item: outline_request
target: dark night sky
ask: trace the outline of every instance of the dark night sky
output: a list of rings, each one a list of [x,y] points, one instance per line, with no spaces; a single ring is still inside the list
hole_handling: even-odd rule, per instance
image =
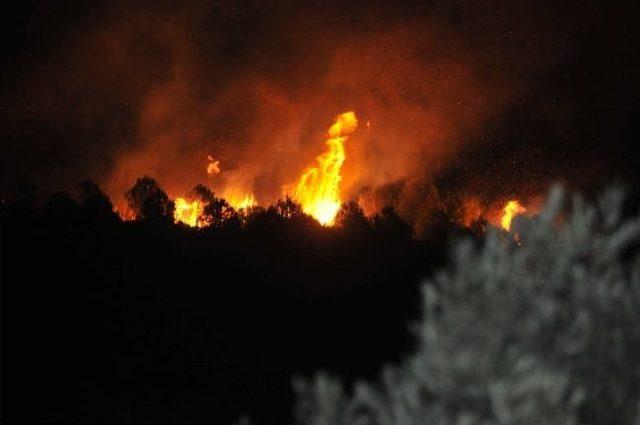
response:
[[[461,82],[464,92],[480,93],[488,112],[480,114],[477,107],[460,119],[448,100],[431,102],[431,108],[444,107],[434,116],[453,120],[455,127],[482,127],[482,131],[449,131],[443,141],[457,140],[438,176],[461,181],[461,186],[478,187],[477,176],[489,176],[478,190],[489,192],[497,185],[508,191],[510,185],[532,185],[538,190],[552,180],[561,179],[583,187],[617,178],[636,179],[639,160],[633,151],[638,135],[640,72],[638,68],[638,4],[634,2],[477,1],[387,2],[276,2],[251,0],[239,2],[95,2],[21,2],[17,10],[3,13],[2,34],[3,59],[0,86],[1,125],[0,180],[4,189],[24,179],[49,190],[68,187],[86,176],[106,185],[124,151],[140,148],[185,156],[190,147],[172,148],[157,144],[155,134],[199,127],[191,145],[199,153],[204,141],[234,132],[242,134],[244,143],[259,147],[264,142],[251,130],[243,130],[249,122],[268,121],[260,106],[244,99],[257,79],[278,88],[295,111],[315,108],[324,114],[317,126],[324,127],[328,116],[347,103],[327,90],[345,84],[349,93],[360,93],[343,80],[329,84],[338,62],[332,54],[334,46],[345,44],[354,60],[364,63],[370,35],[389,29],[398,45],[415,38],[417,47],[408,64],[434,61],[440,66],[473,71],[474,83]],[[169,115],[179,115],[182,120],[154,120],[148,126],[149,102],[175,78],[188,83],[160,100],[172,104]],[[427,102],[446,97],[447,89],[426,94]],[[382,101],[369,108],[373,117],[387,105]],[[234,151],[236,141],[220,145],[220,152]],[[433,68],[417,76],[416,81],[430,78]],[[377,62],[391,61],[394,57],[384,54]],[[313,103],[299,100],[313,92]],[[399,177],[391,171],[389,180]]]

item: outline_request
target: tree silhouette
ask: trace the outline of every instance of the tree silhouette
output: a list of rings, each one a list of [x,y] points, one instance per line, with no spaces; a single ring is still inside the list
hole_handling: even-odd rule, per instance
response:
[[[55,192],[46,203],[44,207],[44,211],[47,217],[57,222],[68,222],[77,218],[79,212],[78,207],[74,200],[65,192]]]
[[[299,203],[295,202],[291,197],[287,196],[283,199],[279,199],[272,207],[277,214],[279,216],[286,219],[291,219],[298,218],[304,214],[302,207]]]
[[[129,206],[136,214],[138,219],[143,221],[155,223],[173,223],[174,204],[160,187],[155,179],[148,176],[144,176],[137,180],[135,184],[125,195]]]
[[[336,224],[349,232],[364,232],[370,225],[369,221],[356,201],[350,200],[342,205],[336,217]]]
[[[567,212],[567,199],[560,190],[552,192],[542,213],[534,218],[519,217],[514,220],[514,234],[490,229],[483,244],[476,245],[470,240],[458,241],[449,266],[423,287],[423,317],[412,327],[418,340],[416,351],[398,364],[385,367],[377,384],[357,382],[350,393],[338,379],[321,373],[312,381],[296,380],[294,384],[299,396],[296,411],[300,423],[312,425],[346,424],[597,424],[608,425],[640,423],[640,368],[638,324],[640,317],[640,216],[627,217],[622,213],[623,197],[619,190],[608,191],[594,204],[576,196]],[[520,243],[513,241],[516,231]]]
[[[104,194],[97,184],[90,180],[84,180],[78,185],[80,206],[85,214],[92,219],[96,221],[107,220],[113,220],[117,217],[113,210],[113,205],[109,198]]]
[[[191,191],[190,195],[194,198],[205,204],[209,203],[214,200],[215,196],[214,192],[206,186],[202,184],[198,184]]]
[[[27,218],[32,216],[35,212],[37,198],[37,190],[35,186],[29,182],[21,181],[12,187],[9,192],[7,198],[7,204],[5,207],[5,215],[9,215],[17,217]]]
[[[409,225],[398,216],[393,207],[387,206],[382,209],[379,214],[375,214],[372,220],[374,228],[384,236],[382,237],[398,237],[402,239],[410,239],[412,232],[412,227]]]
[[[261,206],[257,205],[252,205],[254,206],[249,206],[241,209],[237,212],[239,220],[245,225],[249,225],[258,217],[265,213],[265,208]]]
[[[224,199],[215,196],[214,192],[204,185],[198,184],[191,192],[191,196],[199,201],[203,205],[202,210],[199,215],[198,221],[208,226],[215,228],[219,228],[224,226],[232,220],[237,220],[237,214],[234,208]]]
[[[433,254],[443,248],[408,238],[392,237],[401,226],[392,210],[383,211],[371,226],[356,204],[347,205],[342,215],[361,225],[362,233],[352,233],[352,226],[324,228],[293,200],[284,198],[267,208],[251,207],[238,212],[206,186],[196,186],[188,197],[201,201],[203,213],[212,217],[213,225],[200,230],[173,223],[171,202],[155,180],[143,176],[126,194],[132,211],[138,213],[139,221],[126,222],[113,215],[111,204],[96,184],[87,180],[76,187],[73,198],[60,192],[44,205],[34,206],[32,215],[15,208],[25,197],[6,198],[5,212],[0,218],[2,286],[7,289],[11,334],[26,336],[15,353],[24,359],[15,366],[15,376],[25,382],[38,382],[37,395],[28,387],[18,398],[43,408],[30,410],[28,423],[97,421],[107,419],[122,423],[122,412],[138,410],[140,393],[149,398],[139,413],[152,423],[174,414],[180,423],[229,423],[232,416],[248,407],[256,413],[273,408],[276,415],[289,416],[289,376],[315,369],[320,358],[330,358],[331,369],[370,377],[386,359],[395,358],[410,342],[404,325],[416,309],[406,307],[417,298],[417,285],[438,260]],[[180,402],[167,397],[166,386],[149,385],[149,371],[158,376],[176,376],[179,393],[200,400],[192,391],[207,395],[207,401],[194,403],[200,413],[186,419],[176,408]],[[225,382],[236,382],[245,389],[261,379],[269,385],[250,395],[243,391],[230,391]],[[255,339],[245,337],[254,331],[261,347],[258,360]],[[119,391],[125,378],[132,392]],[[160,221],[169,225],[148,225]],[[39,356],[46,350],[48,360]]]

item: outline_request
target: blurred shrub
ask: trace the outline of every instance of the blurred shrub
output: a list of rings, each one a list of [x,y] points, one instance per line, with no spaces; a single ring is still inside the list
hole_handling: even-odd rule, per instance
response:
[[[337,379],[321,372],[312,380],[296,379],[293,384],[297,394],[296,417],[299,422],[312,425],[409,424],[463,425],[488,424],[639,424],[640,359],[640,219],[622,217],[624,196],[621,190],[610,190],[593,203],[576,196],[569,202],[560,189],[554,189],[540,215],[532,219],[516,219],[511,234],[490,229],[481,247],[464,241],[455,246],[450,266],[423,287],[423,320],[415,325],[416,351],[398,365],[385,367],[377,384],[358,382],[349,390]]]

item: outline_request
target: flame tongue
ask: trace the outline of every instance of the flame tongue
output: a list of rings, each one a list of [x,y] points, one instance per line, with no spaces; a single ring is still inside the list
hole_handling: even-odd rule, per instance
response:
[[[509,200],[503,209],[503,214],[501,218],[501,226],[504,230],[509,231],[511,227],[511,223],[514,217],[525,212],[527,210],[516,200]]]
[[[316,158],[316,166],[308,168],[301,176],[293,191],[293,198],[301,204],[304,212],[312,216],[322,224],[327,225],[332,225],[341,205],[340,183],[341,179],[341,169],[346,158],[344,144],[347,139],[347,135],[356,130],[358,123],[356,116],[352,110],[339,115],[328,131],[329,137],[326,141],[327,151]]]

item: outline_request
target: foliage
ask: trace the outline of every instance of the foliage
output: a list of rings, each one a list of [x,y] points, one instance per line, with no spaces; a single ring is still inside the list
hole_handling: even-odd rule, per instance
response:
[[[116,215],[113,210],[113,205],[105,193],[104,194],[97,184],[90,180],[84,180],[79,185],[79,196],[80,206],[86,215],[97,221],[104,220],[116,220]]]
[[[301,217],[304,213],[300,204],[296,202],[287,195],[284,199],[280,199],[271,207],[276,214],[281,217],[287,219],[293,219]]]
[[[173,223],[174,204],[154,179],[148,176],[145,176],[138,179],[135,184],[125,195],[131,210],[135,212],[138,218],[146,222],[163,223]]]
[[[397,366],[386,366],[378,383],[357,382],[349,393],[337,378],[321,373],[311,380],[296,379],[293,384],[298,394],[296,415],[299,422],[312,425],[371,424],[413,425],[418,424],[456,425],[495,424],[617,424],[639,422],[640,368],[640,218],[623,218],[623,196],[621,190],[610,190],[594,203],[574,196],[569,209],[561,190],[554,189],[543,212],[534,219],[516,219],[513,234],[490,230],[482,246],[464,240],[455,246],[451,266],[423,287],[423,318],[414,328],[417,339],[417,350]]]
[[[198,222],[214,228],[220,228],[226,225],[239,220],[237,213],[233,207],[224,199],[215,196],[214,192],[202,184],[198,184],[191,192],[191,196],[201,202],[203,206],[198,218]]]
[[[340,227],[354,231],[365,229],[369,225],[367,218],[357,202],[353,201],[346,201],[341,207],[336,217],[336,224]]]

